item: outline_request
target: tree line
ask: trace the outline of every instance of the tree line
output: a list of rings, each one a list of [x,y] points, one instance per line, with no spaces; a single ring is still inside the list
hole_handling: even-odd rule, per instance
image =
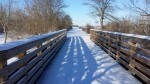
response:
[[[12,36],[17,38],[18,39],[26,38],[27,36],[25,35],[38,35],[52,31],[54,31],[59,30],[64,28],[68,29],[71,28],[72,22],[72,21],[71,17],[67,14],[65,13],[63,9],[67,7],[64,3],[63,0],[5,0],[1,2],[0,3],[0,31],[5,33],[5,43],[6,41],[8,36]]]

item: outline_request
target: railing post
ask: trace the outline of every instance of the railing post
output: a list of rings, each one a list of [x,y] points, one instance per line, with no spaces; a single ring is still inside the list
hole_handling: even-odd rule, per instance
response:
[[[97,45],[99,46],[99,40],[100,36],[99,38],[99,32],[97,30],[96,35],[96,36],[95,40]]]
[[[120,58],[120,54],[121,42],[121,38],[119,34],[115,34],[117,35],[116,38],[117,36],[116,41],[117,42],[116,47],[117,48],[116,51],[117,49],[116,56],[116,60],[118,63]]]
[[[100,44],[102,45],[104,50],[107,51],[104,49],[106,49],[104,45],[105,45],[104,39],[104,35],[102,31],[101,33],[101,37],[103,42]]]
[[[41,52],[43,51],[41,51],[37,53],[38,56],[43,53]],[[41,44],[36,47],[38,48],[42,47],[42,44]]]
[[[95,39],[94,40],[97,45],[98,43],[98,31],[95,31]]]
[[[135,60],[134,55],[136,52],[130,48],[130,55],[129,68],[130,72],[134,75],[135,75],[134,70],[133,72],[132,68],[135,68],[136,64],[135,66]]]
[[[27,53],[22,53],[17,56],[19,59],[25,56],[26,54]]]
[[[6,67],[5,71],[3,70],[5,72],[0,72],[2,73],[0,74],[1,76],[2,75],[1,77],[0,75],[0,84],[1,83],[8,79],[8,69]],[[0,70],[1,70],[5,67],[7,66],[7,58],[5,57],[1,60],[0,61]],[[5,75],[3,75],[1,74],[4,74]]]
[[[50,45],[48,45],[47,48],[48,50],[50,47]],[[46,41],[49,43],[52,41],[50,40]]]
[[[23,58],[26,54],[26,52],[25,52],[23,53],[22,53],[18,55],[17,54],[18,59],[19,59]],[[22,62],[21,66],[22,65],[21,67],[26,66],[28,64],[23,62]]]
[[[96,42],[97,34],[96,30],[95,32],[94,30],[94,42]]]
[[[111,57],[111,52],[110,54],[111,51],[110,44],[111,46],[110,37],[108,33],[106,33],[107,37],[107,43],[108,49],[108,53]]]
[[[92,41],[92,30],[90,30],[90,38]]]
[[[94,32],[91,34],[93,34],[92,39],[95,44],[96,36],[96,31],[92,31]]]
[[[93,34],[92,39],[95,44],[96,42],[96,38],[97,32],[95,31],[93,31]]]

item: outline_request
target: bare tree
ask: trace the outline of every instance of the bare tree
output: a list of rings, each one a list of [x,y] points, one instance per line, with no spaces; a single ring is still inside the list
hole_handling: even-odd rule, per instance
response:
[[[126,5],[128,4],[125,4],[125,7],[130,10],[136,12],[134,13],[141,16],[141,18],[137,20],[137,24],[134,24],[136,28],[134,29],[139,29],[134,31],[136,31],[140,34],[146,35],[150,35],[150,0],[129,0],[130,4]]]
[[[60,16],[64,15],[62,11],[64,10],[62,9],[66,7],[66,6],[63,2],[63,0],[41,0],[43,1],[39,0],[25,0],[26,6],[26,11],[28,15],[28,16],[32,18],[33,22],[31,23],[30,24],[34,26],[34,30],[35,28],[36,30],[34,34],[43,33],[45,32],[45,34],[47,30],[47,32],[50,31],[57,30],[58,28],[56,27],[59,27],[59,23],[60,24],[62,20],[60,20],[64,18]],[[28,30],[32,30],[32,28],[31,28]],[[43,28],[44,27],[46,28]]]
[[[8,36],[8,32],[10,25],[9,27],[10,23],[11,12],[12,4],[12,0],[7,0],[7,4],[5,6],[1,4],[1,8],[0,6],[1,12],[0,10],[1,15],[0,18],[1,16],[0,22],[2,26],[4,31],[5,37],[4,43],[8,42],[7,41]]]
[[[115,6],[113,4],[114,0],[86,0],[89,2],[84,3],[84,4],[89,6],[91,9],[92,10],[90,14],[95,15],[93,16],[98,16],[100,20],[101,27],[103,30],[104,26],[104,21],[105,19],[110,20],[114,19],[115,18],[112,14],[113,10],[114,12]]]
[[[129,0],[130,4],[126,5],[128,4],[124,4],[127,9],[128,7],[128,9],[141,14],[148,15],[150,14],[150,0]]]
[[[70,16],[66,14],[65,13],[63,9],[67,6],[63,3],[63,0],[22,0],[24,1],[24,5],[22,6],[19,5],[19,1],[15,0],[7,0],[7,3],[5,4],[2,2],[0,2],[0,28],[3,28],[3,32],[5,33],[5,44],[6,42],[8,37],[12,36],[16,39],[21,39],[25,37],[27,36],[25,35],[37,35],[49,32],[50,31],[54,31],[60,29],[61,29],[68,27],[69,29],[72,24],[72,21]],[[22,4],[22,1],[21,2]]]

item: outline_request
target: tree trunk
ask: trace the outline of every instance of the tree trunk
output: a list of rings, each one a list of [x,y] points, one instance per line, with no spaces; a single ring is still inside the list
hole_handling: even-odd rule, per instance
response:
[[[4,27],[4,31],[5,37],[4,43],[8,42],[7,41],[8,35],[8,31],[7,33],[6,27]]]
[[[104,27],[103,22],[104,22],[104,18],[102,16],[100,19],[101,29],[105,28]]]

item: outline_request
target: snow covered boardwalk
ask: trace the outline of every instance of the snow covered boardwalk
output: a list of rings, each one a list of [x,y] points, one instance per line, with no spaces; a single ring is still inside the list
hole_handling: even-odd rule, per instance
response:
[[[131,73],[126,70],[120,65],[112,58],[100,48],[90,40],[90,36],[78,28],[74,28],[68,32],[68,39],[63,46],[53,61],[48,66],[41,76],[40,77],[37,82],[39,84],[141,84],[135,77],[131,75]]]

